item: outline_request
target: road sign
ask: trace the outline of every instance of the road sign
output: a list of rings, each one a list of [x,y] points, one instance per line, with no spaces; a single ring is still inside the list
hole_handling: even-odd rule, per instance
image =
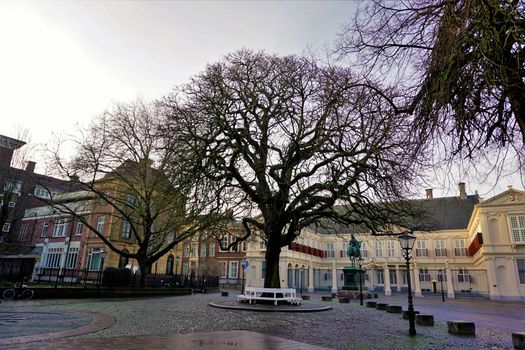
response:
[[[245,260],[244,259],[241,263],[241,266],[244,272],[246,272],[248,269],[250,265],[249,261]]]

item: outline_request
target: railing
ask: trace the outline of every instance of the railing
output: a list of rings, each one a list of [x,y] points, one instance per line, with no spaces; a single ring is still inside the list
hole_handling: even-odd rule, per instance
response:
[[[140,287],[140,274],[129,271],[117,270],[123,272],[117,277],[118,281],[109,277],[110,272],[106,271],[94,271],[86,269],[70,269],[40,268],[33,277],[33,283],[52,285],[56,288],[60,285],[73,286],[82,286],[85,288],[91,288],[100,286],[105,287],[111,285],[116,285],[127,288],[136,288]],[[203,291],[207,288],[219,286],[219,280],[218,276],[204,275],[184,275],[148,274],[146,277],[146,287],[151,288],[190,288],[199,291]]]

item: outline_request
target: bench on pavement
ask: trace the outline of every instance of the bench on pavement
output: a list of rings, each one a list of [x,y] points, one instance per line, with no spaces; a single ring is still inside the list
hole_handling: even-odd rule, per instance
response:
[[[452,334],[463,335],[475,335],[475,323],[470,321],[457,320],[453,320],[451,321],[447,321],[448,332]]]
[[[244,294],[238,295],[237,300],[241,302],[255,303],[258,301],[272,301],[276,307],[279,301],[284,301],[294,305],[300,305],[302,301],[302,298],[298,298],[296,294],[296,289],[290,288],[266,288],[250,287],[246,287]]]

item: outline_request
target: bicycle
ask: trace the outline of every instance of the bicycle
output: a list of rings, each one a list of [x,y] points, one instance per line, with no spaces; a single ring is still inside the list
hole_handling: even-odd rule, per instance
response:
[[[34,290],[27,288],[27,284],[26,286],[25,284],[20,287],[16,287],[5,289],[2,295],[4,299],[9,300],[11,300],[15,298],[18,298],[26,300],[31,300],[34,295]]]

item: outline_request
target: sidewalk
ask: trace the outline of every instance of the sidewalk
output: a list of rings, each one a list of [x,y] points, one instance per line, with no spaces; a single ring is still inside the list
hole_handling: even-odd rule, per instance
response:
[[[436,323],[434,327],[416,326],[417,337],[408,337],[408,322],[399,315],[360,306],[358,300],[351,300],[350,304],[339,304],[335,298],[333,302],[321,302],[321,295],[313,294],[311,300],[303,303],[330,305],[332,310],[313,313],[275,313],[220,309],[209,306],[210,302],[234,302],[236,298],[235,292],[226,298],[217,293],[187,296],[134,299],[47,300],[2,302],[2,312],[15,314],[23,312],[27,315],[47,313],[92,313],[102,314],[115,320],[114,324],[106,327],[94,328],[89,332],[54,340],[44,340],[17,345],[10,339],[11,345],[7,347],[0,345],[1,349],[91,349],[95,348],[116,350],[121,349],[168,348],[209,349],[314,349],[325,348],[342,350],[357,349],[422,349],[434,350],[449,348],[471,350],[491,349],[495,350],[512,349],[511,331],[524,331],[525,327],[522,311],[525,303],[520,303],[461,300],[448,300],[444,303],[438,298],[414,298],[415,309],[435,315]],[[477,337],[461,337],[448,334],[445,321],[459,318],[475,320]],[[0,330],[0,337],[5,341],[24,332],[23,322],[18,321]],[[382,301],[406,307],[406,296],[381,297],[375,301]],[[33,332],[39,328],[29,328]],[[46,334],[53,335],[49,329]]]

